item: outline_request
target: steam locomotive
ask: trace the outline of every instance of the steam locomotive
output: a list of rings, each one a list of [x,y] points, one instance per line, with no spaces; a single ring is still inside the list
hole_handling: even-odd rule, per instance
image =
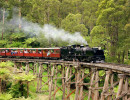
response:
[[[0,55],[1,57],[12,58],[32,58],[45,59],[49,59],[53,60],[56,59],[69,61],[76,60],[86,62],[103,62],[105,59],[104,52],[98,48],[90,48],[87,44],[86,46],[80,45],[72,45],[70,46],[54,48],[0,48]]]
[[[74,45],[70,46],[61,48],[61,58],[63,58],[65,60],[73,60],[74,59],[79,61],[88,62],[104,62],[105,59],[104,52],[103,50],[100,50],[100,48],[90,48],[87,44],[86,46],[80,45]]]

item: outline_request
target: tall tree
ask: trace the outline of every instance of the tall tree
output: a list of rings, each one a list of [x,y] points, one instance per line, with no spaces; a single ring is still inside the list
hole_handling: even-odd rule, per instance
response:
[[[105,34],[109,34],[108,35],[110,38],[109,43],[110,41],[110,56],[115,59],[116,58],[118,57],[119,61],[118,59],[119,64],[121,62],[120,59],[121,58],[120,56],[122,56],[123,60],[125,58],[123,57],[125,53],[125,51],[121,49],[121,45],[125,46],[124,45],[123,39],[124,41],[126,36],[124,29],[124,25],[125,26],[128,20],[128,15],[125,10],[126,10],[125,4],[129,1],[125,0],[102,0],[104,1],[100,2],[99,8],[97,13],[98,13],[97,25],[101,25],[106,28],[104,29],[106,30]]]
[[[0,3],[2,10],[3,14],[2,15],[3,22],[2,35],[2,41],[3,39],[4,30],[5,20],[5,10],[8,6],[8,0],[3,1],[3,0],[0,1],[2,3]]]
[[[90,33],[94,26],[95,26],[97,17],[96,16],[96,12],[98,8],[98,2],[99,4],[98,0],[83,0],[82,4],[81,5],[81,10],[83,22],[84,25],[85,23],[85,26],[89,29],[89,33]]]
[[[19,29],[21,29],[21,6],[19,6]],[[21,4],[21,0],[19,0],[19,4]]]
[[[88,30],[85,26],[85,25],[80,22],[82,22],[82,18],[81,14],[69,14],[63,21],[62,19],[61,27],[65,29],[67,31],[72,32],[70,33],[78,32],[82,32],[80,33],[84,36],[87,36],[88,34]]]
[[[3,23],[2,36],[2,41],[3,39],[4,30],[5,18],[5,8],[3,8]]]

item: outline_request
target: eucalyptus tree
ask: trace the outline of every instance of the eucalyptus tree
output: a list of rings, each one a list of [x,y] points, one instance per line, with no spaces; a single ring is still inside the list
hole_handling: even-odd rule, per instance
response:
[[[8,5],[8,0],[3,1],[5,0],[0,0],[0,8],[2,8],[3,15],[2,13],[2,15],[3,19],[2,17],[3,23],[2,27],[3,25],[2,32],[2,37],[1,35],[3,41],[4,28],[5,22],[5,12],[7,7],[8,9],[9,3]]]
[[[83,24],[89,29],[89,33],[90,33],[94,26],[95,26],[97,17],[96,14],[96,12],[98,8],[99,0],[83,0],[83,1],[81,5],[81,9]]]
[[[22,15],[21,10],[23,5],[22,5],[24,1],[25,0],[9,0],[9,2],[12,7],[12,11],[13,9],[13,8],[18,7],[18,11],[19,19],[19,26],[18,26],[20,30],[21,28],[21,17]]]
[[[88,32],[88,30],[85,26],[85,25],[81,23],[82,21],[82,15],[80,14],[72,14],[70,13],[66,18],[62,20],[61,27],[67,31],[72,32],[70,33],[78,32],[82,32],[80,33],[84,36],[87,36]]]
[[[60,2],[57,0],[37,0],[39,1],[35,0],[25,0],[24,2],[24,6],[23,11],[26,11],[24,12],[23,12],[25,17],[35,23],[39,23],[41,25],[48,24],[52,24],[58,26],[59,26],[60,20],[59,15],[58,17],[59,12]]]
[[[125,44],[124,39],[125,41],[126,36],[128,36],[124,29],[124,28],[128,21],[129,15],[126,10],[127,10],[127,6],[124,5],[129,2],[127,1],[129,0],[102,0],[99,5],[97,13],[98,14],[97,25],[100,25],[105,28],[105,30],[104,34],[108,34],[107,35],[110,39],[107,41],[110,43],[110,47],[109,45],[106,46],[109,46],[110,50],[110,55],[113,59],[112,60],[117,58],[117,59],[119,63],[121,62],[120,59],[124,59],[125,51]],[[122,64],[124,62],[123,60]]]

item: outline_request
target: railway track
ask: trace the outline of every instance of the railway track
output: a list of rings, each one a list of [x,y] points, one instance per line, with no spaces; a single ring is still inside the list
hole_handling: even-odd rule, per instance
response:
[[[19,58],[21,59],[17,58],[0,58],[0,61],[8,61],[8,60],[16,62],[26,62],[24,63],[29,62],[38,62],[47,64],[48,63],[63,64],[67,65],[71,65],[77,68],[82,66],[83,67],[94,67],[98,69],[101,69],[106,70],[110,69],[114,72],[122,73],[125,74],[130,75],[130,65],[117,64],[109,63],[90,63],[82,62],[70,61],[56,60],[52,60],[38,59],[23,59]]]

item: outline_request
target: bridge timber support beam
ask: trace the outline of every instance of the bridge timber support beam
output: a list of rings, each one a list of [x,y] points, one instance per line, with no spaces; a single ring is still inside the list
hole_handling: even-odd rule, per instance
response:
[[[113,100],[130,100],[130,74],[129,72],[130,66],[121,67],[123,66],[121,65],[120,64],[118,69],[116,65],[104,64],[86,63],[82,63],[73,61],[73,62],[66,61],[62,61],[58,62],[57,60],[55,61],[47,60],[43,61],[39,60],[12,60],[14,63],[14,73],[21,72],[25,72],[25,74],[27,74],[31,73],[36,76],[35,84],[36,92],[41,94],[46,92],[47,93],[48,91],[48,100],[56,100],[57,98],[63,100]],[[1,63],[4,60],[0,60]],[[21,67],[25,66],[25,68]]]

